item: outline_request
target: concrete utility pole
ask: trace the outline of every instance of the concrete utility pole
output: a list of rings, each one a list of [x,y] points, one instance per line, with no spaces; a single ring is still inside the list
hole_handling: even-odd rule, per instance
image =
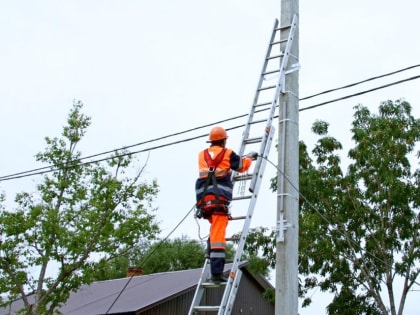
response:
[[[299,202],[299,194],[297,190],[299,186],[299,149],[298,145],[299,135],[299,90],[298,77],[299,70],[285,76],[285,93],[281,93],[279,99],[279,128],[278,165],[279,169],[278,176],[278,188],[277,209],[278,227],[284,228],[284,238],[278,237],[276,248],[277,255],[276,260],[276,292],[275,315],[298,315],[298,244],[299,224],[298,220]],[[299,0],[281,0],[281,7],[280,26],[290,25],[295,14],[299,14]],[[297,64],[299,55],[299,28],[297,28],[291,53],[295,58],[289,61]],[[281,39],[287,39],[286,31],[281,31]],[[286,43],[279,47],[283,51]]]

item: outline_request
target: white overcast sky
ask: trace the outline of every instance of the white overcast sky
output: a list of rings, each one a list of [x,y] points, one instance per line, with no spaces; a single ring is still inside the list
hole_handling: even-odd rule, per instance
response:
[[[209,1],[187,0],[124,0],[22,1],[0,1],[0,127],[2,147],[0,176],[44,166],[35,162],[34,155],[45,148],[44,136],[59,136],[74,99],[84,102],[84,112],[92,118],[92,123],[79,150],[86,156],[173,134],[249,112],[274,20],[280,16],[280,0],[222,0]],[[420,64],[419,16],[420,4],[417,0],[360,0],[346,1],[324,0],[304,0],[299,2],[300,10],[300,98],[376,76]],[[149,180],[156,178],[161,188],[156,204],[164,238],[193,207],[197,152],[205,147],[205,138],[150,151],[145,177]],[[331,123],[330,134],[346,145],[341,155],[344,160],[351,145],[350,130],[354,105],[361,103],[376,112],[381,101],[404,98],[412,104],[414,116],[419,117],[419,79],[404,83],[300,113],[300,139],[311,145],[314,139],[310,132],[311,123],[320,118]],[[268,190],[268,181],[276,171],[268,165],[252,225],[274,227],[277,197]],[[419,75],[420,71],[418,67],[412,70],[300,103],[301,108]],[[20,190],[33,191],[40,176],[0,182],[0,190],[6,192],[8,204]],[[196,239],[199,233],[191,214],[172,236],[186,235]],[[133,151],[205,134],[208,127],[187,134],[137,147]],[[415,314],[418,292],[412,292],[406,306],[406,315]],[[300,315],[325,313],[323,304],[315,302],[313,306],[302,311]],[[239,149],[240,130],[231,133],[228,144],[235,150]],[[225,123],[226,129],[246,122],[244,118]],[[208,224],[201,223],[201,237],[207,234]],[[314,292],[314,301],[322,301],[322,293]],[[147,153],[139,154],[140,164],[146,160]],[[270,157],[275,163],[277,158],[274,147]]]

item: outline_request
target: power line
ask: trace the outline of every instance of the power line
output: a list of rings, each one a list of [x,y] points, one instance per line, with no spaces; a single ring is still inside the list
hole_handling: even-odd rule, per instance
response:
[[[352,94],[339,98],[314,105],[303,108],[298,111],[304,111],[310,109],[311,109],[335,102],[350,98],[368,93],[381,89],[385,88],[402,83],[420,78],[420,74],[416,76],[412,77],[402,80],[383,85],[378,87],[367,90],[353,94]]]
[[[95,163],[104,161],[113,158],[113,157],[107,157],[100,159],[95,160],[81,163],[82,161],[93,157],[97,157],[103,155],[111,153],[115,153],[119,151],[123,151],[129,148],[138,146],[183,134],[211,126],[215,124],[219,124],[223,123],[227,121],[233,120],[244,117],[247,115],[243,115],[237,116],[215,122],[210,124],[204,125],[176,133],[149,140],[135,144],[104,152],[88,156],[78,159],[73,160],[67,163],[67,165],[78,163],[81,165]],[[21,172],[3,176],[0,177],[0,181],[15,179],[52,172],[59,169],[57,166],[51,165],[43,167]],[[114,157],[121,157],[127,156],[150,151],[184,142],[188,142],[197,139],[202,138],[207,136],[207,132],[206,134],[201,135],[190,138],[169,143],[141,150],[125,153],[115,155]],[[225,129],[230,130],[239,128],[245,125],[241,125]],[[61,167],[66,167],[66,165],[62,165]]]
[[[211,123],[168,135],[148,140],[131,145],[122,147],[118,149],[111,150],[77,159],[70,162],[67,165],[75,164],[82,165],[102,162],[114,158],[109,156],[99,159],[91,161],[83,162],[82,161],[92,158],[129,149],[135,147],[173,137],[202,129],[217,124],[242,118],[247,116],[247,113]],[[354,97],[399,84],[420,78],[420,75],[397,81],[380,86],[353,94],[348,95],[335,99],[299,109],[299,111],[304,111]],[[3,181],[22,178],[37,175],[41,175],[47,173],[56,171],[66,165],[57,166],[51,165],[43,167],[21,172],[11,174],[0,177],[0,182]],[[373,77],[347,85],[337,88],[328,90],[309,96],[299,99],[300,101],[312,98],[320,95],[347,88],[370,81],[412,69],[420,66],[419,64],[378,76]],[[165,147],[202,138],[207,136],[207,133],[201,135],[173,142],[140,150],[115,155],[114,157],[122,157],[141,153],[151,151]],[[245,126],[243,124],[228,128],[225,129],[229,130],[237,129]],[[259,112],[265,111],[264,109]]]
[[[416,65],[412,66],[401,69],[391,72],[382,75],[376,76],[360,81],[350,84],[337,88],[324,91],[307,97],[301,98],[299,99],[300,101],[309,99],[318,96],[325,94],[343,89],[348,88],[364,83],[395,74],[405,71],[413,69],[420,66],[420,63]]]

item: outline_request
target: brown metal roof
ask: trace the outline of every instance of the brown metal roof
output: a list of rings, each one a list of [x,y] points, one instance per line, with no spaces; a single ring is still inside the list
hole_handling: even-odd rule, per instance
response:
[[[97,282],[87,285],[82,286],[78,291],[71,294],[67,302],[60,310],[65,315],[96,314],[108,314],[129,313],[138,311],[183,293],[187,290],[192,290],[197,285],[202,269],[195,269],[179,271],[159,273]],[[16,300],[10,308],[0,308],[0,315],[13,314],[19,309],[23,307],[22,300]],[[261,286],[266,289],[272,286],[265,278],[258,276],[250,276]],[[247,272],[246,267],[247,263],[243,263],[241,267],[243,271]],[[225,265],[225,272],[231,268],[231,264]]]
[[[192,270],[169,272],[139,276],[136,277],[96,282],[88,286],[84,286],[75,293],[71,295],[65,306],[61,308],[61,312],[66,315],[87,314],[109,314],[134,312],[155,303],[181,293],[187,289],[196,286],[200,276],[201,269],[192,269]]]

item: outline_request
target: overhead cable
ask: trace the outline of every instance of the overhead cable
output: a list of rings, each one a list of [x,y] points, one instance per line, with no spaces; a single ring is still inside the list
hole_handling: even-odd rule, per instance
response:
[[[343,89],[349,88],[360,84],[375,80],[381,78],[399,73],[405,71],[413,69],[417,67],[420,67],[420,64],[408,67],[398,70],[381,75],[372,77],[367,79],[350,84],[340,87],[328,90],[299,99],[299,101],[306,100],[314,97],[333,92]]]
[[[71,161],[67,164],[70,165],[76,163],[82,165],[101,162],[114,158],[109,156],[100,159],[83,162],[85,160],[120,151],[169,138],[205,128],[217,124],[242,118],[247,116],[247,113],[222,120],[211,123],[168,135],[148,140],[131,145],[122,147],[114,150],[110,150]],[[420,78],[420,75],[412,77],[390,83],[367,90],[352,94],[299,109],[300,112],[304,111],[354,97],[399,84]],[[50,165],[43,167],[34,169],[2,176],[0,176],[0,181],[3,181],[22,178],[36,175],[40,175],[58,170],[61,166]],[[114,157],[121,157],[150,151],[177,144],[184,142],[187,142],[201,138],[206,137],[208,133],[201,135],[148,148],[140,150],[115,155]],[[374,77],[338,88],[329,90],[299,99],[300,101],[338,90],[350,87],[386,76],[419,67],[420,65],[416,65],[386,74]],[[226,128],[227,131],[240,128],[244,126],[244,123],[230,128]],[[266,109],[259,112],[266,111]]]
[[[299,111],[303,111],[311,109],[335,102],[350,98],[368,93],[381,89],[385,88],[402,83],[420,78],[420,74],[416,76],[412,77],[402,80],[394,82],[374,88],[356,93],[332,100],[324,102],[314,105],[299,109]]]

